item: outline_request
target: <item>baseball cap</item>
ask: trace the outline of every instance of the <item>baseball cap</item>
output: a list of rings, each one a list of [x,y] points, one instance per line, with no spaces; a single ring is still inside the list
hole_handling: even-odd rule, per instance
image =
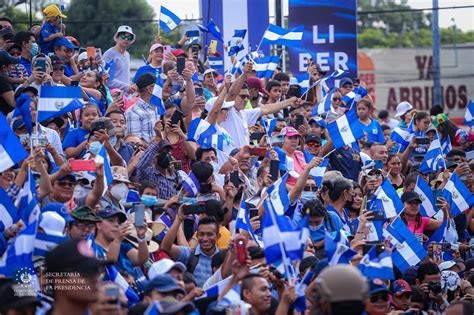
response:
[[[59,38],[54,41],[54,47],[64,46],[71,49],[77,49],[78,47],[72,44],[71,41],[64,37],[60,38]]]
[[[152,279],[156,276],[161,274],[165,274],[169,272],[170,270],[175,269],[179,270],[182,273],[186,271],[186,267],[183,263],[179,262],[176,262],[172,260],[167,258],[163,258],[163,259],[153,263],[150,267],[148,271],[148,279]]]
[[[61,177],[60,177],[56,179],[60,181],[66,179],[66,176],[74,182],[76,182],[76,178],[74,174],[73,173],[69,173],[65,175]],[[51,173],[51,175],[59,171],[61,167],[57,166],[55,167],[54,167]]]
[[[0,279],[0,310],[1,312],[12,309],[16,310],[24,308],[30,306],[42,306],[37,297],[37,294],[34,288],[28,283],[16,284],[13,279],[5,278]],[[21,292],[23,294],[18,294]]]
[[[64,120],[59,117],[52,117],[54,118],[50,118],[43,121],[40,123],[44,126],[46,126],[52,123],[55,123],[58,128],[61,128],[64,124]]]
[[[158,48],[163,48],[163,45],[159,44],[160,43],[156,43],[152,45],[149,51],[150,53]]]
[[[173,55],[176,57],[182,56],[186,56],[185,50],[184,52],[182,49],[176,49],[172,51]]]
[[[385,283],[380,279],[376,278],[377,279],[370,279],[368,280],[369,290],[369,294],[372,295],[379,292],[385,292],[390,293]]]
[[[311,124],[312,121],[318,125],[323,128],[327,128],[327,124],[325,120],[321,117],[317,116],[314,116],[309,119],[308,123]]]
[[[342,87],[349,84],[352,85],[353,85],[353,83],[352,79],[346,77],[346,78],[341,79],[339,82],[339,86]]]
[[[285,136],[290,136],[288,137],[295,136],[300,136],[299,132],[293,127],[289,126],[285,127],[281,130],[280,135]]]
[[[141,75],[140,75],[137,80],[136,83],[138,90],[140,91],[149,86],[156,83],[157,77],[151,73],[145,73]]]
[[[321,272],[315,280],[315,286],[317,290],[317,294],[322,296],[325,299],[332,303],[336,302],[353,301],[362,301],[366,299],[368,294],[368,285],[366,280],[357,268],[349,265],[341,265],[343,264],[327,267]]]
[[[264,88],[262,80],[256,77],[250,77],[248,78],[247,79],[247,83],[249,87],[250,88],[254,88],[258,90],[261,93],[265,95],[269,94],[268,93],[268,91]]]
[[[17,117],[19,118],[14,119],[12,123],[12,128],[14,131],[20,129],[24,128],[27,125],[22,117]]]
[[[62,272],[73,271],[82,272],[85,274],[96,274],[100,271],[100,267],[114,263],[111,261],[98,259],[96,258],[94,249],[88,244],[86,240],[81,240],[77,239],[75,240],[69,240],[61,243],[45,256],[45,264],[47,272]]]
[[[133,35],[133,37],[132,44],[135,41],[136,37],[137,36],[133,33],[133,29],[130,26],[126,25],[123,25],[119,26],[115,34],[114,33],[114,38],[115,40],[119,33],[128,33]]]
[[[96,215],[96,213],[94,210],[87,206],[79,206],[81,207],[77,207],[71,211],[70,216],[74,219],[78,221],[85,221],[98,222],[102,220],[102,218]]]
[[[174,277],[168,274],[158,274],[145,284],[145,292],[149,292],[153,290],[155,290],[161,293],[173,292],[185,294],[185,292],[177,283]]]
[[[210,112],[212,109],[218,97],[212,97],[206,101],[205,108],[207,112]],[[235,103],[235,101],[232,101],[228,102],[224,101],[222,105],[221,109],[227,109],[233,107]]]
[[[56,212],[52,211],[48,211],[41,213],[40,218],[39,227],[44,230],[45,234],[55,236],[60,236],[60,237],[64,236],[64,230],[66,222],[62,216]]]
[[[460,270],[460,272],[462,272],[466,270],[466,266],[464,263],[455,261],[456,260],[451,260],[449,261],[445,261],[439,264],[438,268],[439,266],[440,271],[446,271],[450,269],[455,266],[457,266]]]
[[[409,285],[405,280],[401,279],[397,280],[392,283],[391,290],[392,295],[399,296],[407,292],[412,293],[412,291]]]
[[[67,16],[63,14],[57,5],[52,4],[52,5],[47,6],[43,11],[44,17],[47,18],[53,17],[60,16],[63,18],[67,18]]]
[[[407,191],[402,194],[401,197],[402,202],[406,202],[417,201],[420,203],[422,203],[422,202],[418,193],[414,191]]]
[[[74,45],[78,47],[80,46],[80,43],[79,42],[75,37],[71,36],[67,36],[64,38],[66,38]]]
[[[441,281],[440,283],[442,288],[450,291],[454,291],[458,289],[460,287],[461,281],[460,277],[459,276],[456,272],[448,270],[443,270],[445,271],[441,271]]]
[[[181,302],[176,299],[177,298],[171,297],[167,297],[163,299],[162,299],[156,304],[158,308],[159,314],[167,315],[170,314],[175,314],[180,312],[189,313],[193,311],[194,311],[195,307],[193,303],[191,302]],[[152,305],[148,307],[151,309]],[[146,311],[145,314],[149,314]]]
[[[162,150],[166,148],[171,149],[172,149],[172,147],[170,143],[165,139],[163,139],[159,141],[158,145],[157,152],[161,152]]]
[[[61,69],[65,67],[65,63],[64,59],[58,56],[54,55],[50,57],[53,69]]]
[[[40,95],[39,94],[38,91],[35,87],[31,86],[28,86],[26,87],[21,86],[17,88],[15,92],[14,97],[16,99],[21,96],[22,93],[25,93],[29,91],[31,92],[36,96]]]
[[[85,60],[88,60],[87,53],[85,50],[84,52],[80,53],[78,57],[78,62]]]
[[[394,116],[394,117],[398,117],[402,116],[408,112],[413,109],[413,106],[409,103],[405,101],[404,101],[400,103],[399,103],[396,108],[396,112]]]
[[[0,66],[6,66],[12,64],[18,64],[20,60],[18,57],[14,57],[10,55],[7,51],[3,50],[0,50]]]
[[[304,272],[309,268],[311,269],[316,266],[319,261],[320,260],[313,255],[311,255],[302,259],[300,263],[299,268],[300,273]]]
[[[207,76],[205,75],[212,73],[217,74],[218,72],[214,69],[211,68],[207,69],[204,71],[203,76]]]
[[[307,134],[305,137],[305,143],[311,142],[311,141],[319,143],[323,142],[322,141],[321,137],[318,136],[313,134]]]
[[[64,219],[66,223],[73,221],[73,220],[70,215],[68,208],[62,203],[57,202],[53,202],[48,204],[41,208],[41,212],[43,213],[50,212],[54,212],[58,214]]]
[[[97,213],[97,216],[101,218],[102,219],[106,219],[111,217],[116,216],[119,218],[120,222],[120,224],[124,223],[127,219],[127,217],[125,213],[116,207],[108,206],[102,210]]]
[[[449,120],[449,117],[445,114],[439,114],[434,118],[433,125],[436,128],[438,128],[438,126],[444,123]]]

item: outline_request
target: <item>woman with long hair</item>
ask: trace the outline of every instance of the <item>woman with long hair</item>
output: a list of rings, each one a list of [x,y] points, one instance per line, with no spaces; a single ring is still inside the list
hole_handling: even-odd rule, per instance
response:
[[[402,174],[402,165],[401,160],[399,156],[395,154],[390,154],[387,159],[387,161],[385,165],[385,171],[387,172],[387,176],[390,181],[395,188],[396,189],[398,189],[403,187],[404,177]]]

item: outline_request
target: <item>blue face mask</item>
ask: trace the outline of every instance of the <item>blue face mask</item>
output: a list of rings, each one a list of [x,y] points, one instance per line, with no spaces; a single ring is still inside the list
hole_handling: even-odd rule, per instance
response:
[[[96,141],[89,143],[89,152],[94,155],[96,156],[99,152],[102,146],[102,144],[100,142]]]
[[[158,199],[154,196],[146,195],[142,195],[140,199],[145,206],[150,207],[154,205],[158,202]]]
[[[39,50],[39,45],[37,43],[33,43],[32,46],[31,50],[30,48],[30,52],[32,55],[32,57],[36,56],[38,54]]]
[[[110,136],[109,139],[110,144],[111,144],[114,148],[117,142],[117,138],[114,134],[114,136]]]
[[[308,201],[312,199],[315,199],[316,197],[315,193],[310,191],[303,191],[301,194],[300,199],[303,204]]]

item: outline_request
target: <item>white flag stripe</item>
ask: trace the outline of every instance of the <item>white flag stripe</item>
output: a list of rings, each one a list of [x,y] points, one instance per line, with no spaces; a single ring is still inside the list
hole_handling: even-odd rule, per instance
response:
[[[53,112],[61,110],[64,107],[70,104],[74,99],[75,98],[45,98],[43,97],[39,99],[37,111],[44,111]]]
[[[301,40],[302,38],[302,33],[296,32],[290,32],[284,35],[279,35],[281,34],[274,33],[268,30],[267,30],[264,35],[265,38],[271,41],[274,41],[279,39],[294,40]]]
[[[348,121],[346,115],[342,115],[338,120],[336,120],[338,128],[340,132],[341,136],[345,143],[352,143],[356,141],[353,134]]]

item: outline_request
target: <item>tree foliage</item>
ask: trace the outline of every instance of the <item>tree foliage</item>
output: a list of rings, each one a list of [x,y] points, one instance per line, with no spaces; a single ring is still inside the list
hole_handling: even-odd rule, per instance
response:
[[[147,51],[156,36],[158,28],[156,23],[146,22],[135,22],[137,21],[150,20],[154,19],[155,15],[153,8],[144,0],[122,0],[118,1],[114,0],[72,0],[67,12],[68,20],[75,22],[67,25],[66,33],[76,37],[80,42],[82,47],[92,46],[99,47],[104,51],[116,44],[114,43],[113,36],[120,25],[128,25],[132,27],[137,39],[130,49],[130,53],[137,57],[142,54],[147,55]]]

